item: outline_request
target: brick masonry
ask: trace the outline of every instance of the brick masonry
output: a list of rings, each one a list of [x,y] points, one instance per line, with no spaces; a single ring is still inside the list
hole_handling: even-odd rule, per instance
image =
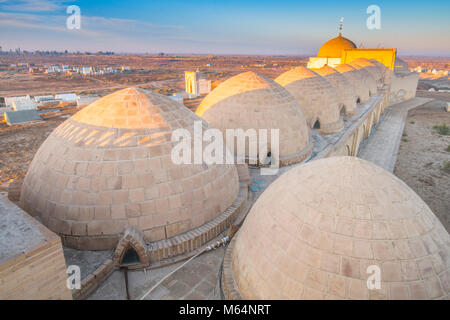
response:
[[[143,231],[146,241],[153,242],[179,235],[201,226],[217,217],[231,205],[238,194],[239,184],[236,167],[231,164],[175,164],[170,156],[176,143],[171,141],[171,133],[177,129],[185,129],[193,135],[194,123],[199,122],[204,130],[208,128],[207,124],[186,108],[164,96],[134,88],[128,88],[106,96],[83,109],[55,129],[40,147],[31,164],[22,187],[20,206],[32,215],[40,217],[44,225],[60,235],[65,246],[81,250],[103,250],[115,248],[121,234],[127,226],[135,226]]]
[[[35,240],[28,241],[26,237],[22,237],[22,240],[25,244],[18,253],[10,254],[14,250],[11,246],[22,245],[8,243],[10,235],[4,234],[0,236],[0,246],[4,246],[1,250],[7,250],[6,258],[1,260],[0,269],[0,300],[14,300],[19,299],[26,300],[30,299],[34,300],[63,299],[71,300],[72,296],[70,291],[66,286],[67,275],[66,270],[66,265],[62,248],[61,242],[59,237],[26,213],[9,201],[0,196],[0,220],[10,218],[9,222],[16,224],[20,220],[12,220],[10,216],[15,215],[20,217],[24,223],[20,230],[15,229],[11,226],[9,231],[14,235],[24,231],[26,234],[36,233]],[[6,207],[7,212],[1,212]]]
[[[227,129],[257,130],[266,128],[268,137],[267,141],[268,151],[271,150],[270,129],[279,129],[279,151],[280,157],[299,162],[305,158],[311,141],[311,134],[306,123],[306,118],[303,110],[296,100],[287,90],[271,79],[253,72],[244,72],[228,79],[222,83],[207,96],[198,107],[196,114],[209,123],[211,127],[221,130],[225,139]],[[237,139],[226,139],[230,150],[235,150],[234,154],[242,158],[249,157],[248,142],[246,146],[244,155],[237,152]],[[266,155],[260,156],[263,160]],[[304,155],[303,159],[298,155]]]

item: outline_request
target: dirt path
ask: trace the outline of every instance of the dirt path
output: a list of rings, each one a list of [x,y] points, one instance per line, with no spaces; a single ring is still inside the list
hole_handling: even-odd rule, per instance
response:
[[[449,232],[450,230],[450,174],[442,172],[442,167],[445,161],[450,161],[450,152],[446,151],[450,144],[450,136],[444,136],[440,135],[433,130],[433,125],[439,125],[443,123],[450,125],[450,113],[443,111],[442,104],[438,101],[433,101],[424,106],[410,111],[407,118],[395,168],[394,173],[397,176],[410,186],[428,205],[431,209],[438,217]]]

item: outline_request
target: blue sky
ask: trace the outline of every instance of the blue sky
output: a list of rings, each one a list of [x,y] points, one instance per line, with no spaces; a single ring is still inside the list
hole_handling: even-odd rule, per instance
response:
[[[144,53],[148,52],[222,54],[315,54],[322,43],[337,35],[339,17],[344,16],[344,35],[363,47],[397,47],[400,55],[419,55],[450,56],[450,1],[406,1],[402,0],[392,1],[268,1],[202,0],[166,1],[106,0],[94,1],[82,0],[74,1],[52,0],[0,0],[0,44],[4,50],[19,47],[25,50],[111,51]],[[81,30],[68,30],[66,26],[66,8],[70,5],[78,5],[81,10]],[[378,5],[381,10],[381,30],[369,30],[366,26],[367,17],[366,8],[372,4]]]

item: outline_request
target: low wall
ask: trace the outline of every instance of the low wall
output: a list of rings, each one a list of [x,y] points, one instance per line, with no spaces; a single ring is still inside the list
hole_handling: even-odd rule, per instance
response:
[[[392,105],[414,98],[416,94],[416,91],[419,78],[419,74],[415,72],[410,73],[401,74],[397,73],[392,73],[391,85],[390,92],[389,101],[390,99],[389,105]]]
[[[0,237],[0,300],[26,300],[31,299],[35,300],[54,299],[72,299],[71,291],[66,286],[67,278],[66,265],[60,238],[3,196],[0,196],[0,225],[5,225],[6,229]]]

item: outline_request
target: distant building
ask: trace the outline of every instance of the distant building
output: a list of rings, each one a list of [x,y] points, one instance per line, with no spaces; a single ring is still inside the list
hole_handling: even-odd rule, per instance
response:
[[[20,124],[32,122],[41,121],[41,119],[37,110],[33,109],[31,110],[30,110],[8,111],[4,113],[4,121],[9,125]]]
[[[34,98],[35,102],[39,104],[40,103],[46,102],[49,101],[55,100],[55,99],[53,95],[45,95],[43,96],[34,96]]]
[[[55,95],[55,99],[58,100],[58,99],[64,102],[77,102],[78,100],[78,96],[74,93],[66,93],[64,94],[57,94]]]
[[[27,96],[7,97],[5,97],[5,105],[15,111],[22,110],[36,109],[36,104],[34,100],[28,95]]]
[[[196,97],[200,95],[208,94],[211,90],[211,80],[207,80],[202,73],[201,74],[198,70],[194,72],[190,71],[185,71],[185,90],[190,96],[191,97]]]
[[[198,79],[199,93],[201,95],[205,95],[211,92],[211,80],[204,79],[200,79],[199,81]]]
[[[92,67],[82,67],[79,69],[79,73],[85,75],[90,75],[92,72]]]

